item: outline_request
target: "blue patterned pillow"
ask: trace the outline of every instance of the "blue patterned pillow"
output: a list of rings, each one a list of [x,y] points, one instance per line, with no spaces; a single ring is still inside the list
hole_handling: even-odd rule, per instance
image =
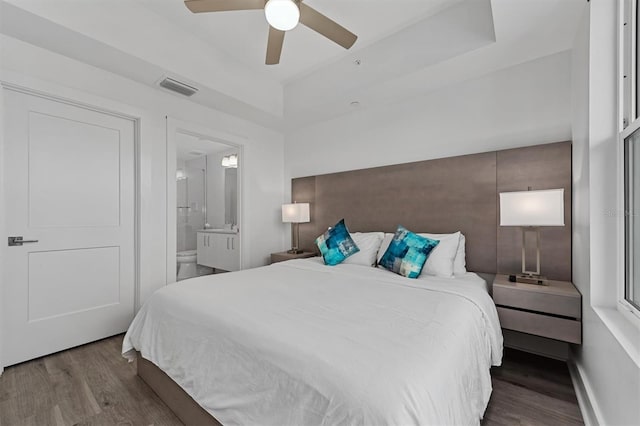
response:
[[[315,241],[323,257],[325,264],[333,266],[340,263],[350,256],[360,251],[350,235],[344,223],[344,218],[332,228],[329,228],[324,234],[319,236]]]
[[[408,278],[417,278],[420,274],[425,263],[430,253],[439,243],[440,241],[420,236],[399,225],[395,234],[389,246],[378,264],[386,269]]]

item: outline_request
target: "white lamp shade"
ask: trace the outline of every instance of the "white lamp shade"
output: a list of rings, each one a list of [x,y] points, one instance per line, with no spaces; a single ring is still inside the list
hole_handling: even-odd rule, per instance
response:
[[[299,21],[300,13],[298,6],[291,0],[269,0],[266,4],[264,8],[266,19],[271,26],[282,31],[289,31],[296,27]]]
[[[553,189],[551,190],[545,190],[510,192],[500,193],[500,226],[564,226],[564,189]]]
[[[309,203],[295,203],[293,204],[282,204],[282,221],[286,223],[305,223],[310,222]]]

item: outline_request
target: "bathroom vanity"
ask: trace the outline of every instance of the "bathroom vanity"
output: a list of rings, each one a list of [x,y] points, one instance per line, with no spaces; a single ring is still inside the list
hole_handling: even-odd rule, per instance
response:
[[[235,271],[239,270],[240,264],[240,240],[237,230],[223,229],[204,229],[197,232],[197,264],[217,269],[228,271]]]

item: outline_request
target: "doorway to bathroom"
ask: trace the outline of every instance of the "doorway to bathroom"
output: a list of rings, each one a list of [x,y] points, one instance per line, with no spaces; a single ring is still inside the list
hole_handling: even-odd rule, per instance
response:
[[[168,119],[168,126],[168,220],[167,281],[174,282],[205,275],[239,270],[241,266],[240,197],[242,146],[209,130]]]

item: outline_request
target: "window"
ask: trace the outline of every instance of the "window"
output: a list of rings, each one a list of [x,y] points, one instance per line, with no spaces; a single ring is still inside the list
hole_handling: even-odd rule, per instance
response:
[[[624,0],[620,3],[623,8],[622,43],[621,49],[622,61],[622,77],[620,87],[621,91],[622,121],[622,129],[626,128],[636,120],[638,116],[638,103],[640,99],[638,95],[638,90],[640,90],[638,68],[638,56],[635,52],[639,41],[636,25],[638,21],[638,0]]]
[[[625,300],[637,309],[640,309],[640,128],[625,139],[624,143],[625,183],[625,252]]]
[[[640,72],[638,48],[640,44],[640,33],[637,26],[640,21],[639,6],[639,0],[624,0],[619,3],[622,7],[621,49],[622,69],[619,88],[621,96],[620,127],[621,155],[624,185],[621,194],[624,201],[624,279],[621,285],[619,303],[640,318],[640,122],[638,118],[640,110]]]
[[[631,53],[629,60],[630,63],[632,60],[631,69],[632,81],[630,91],[632,92],[631,96],[633,104],[632,111],[632,116],[634,120],[638,118],[640,96],[639,95],[640,85],[638,61],[639,61],[640,55],[638,55],[638,48],[640,40],[639,33],[637,26],[639,21],[638,19],[640,15],[637,0],[633,1],[631,13],[632,13],[632,24],[630,27],[630,36],[631,40],[629,41]]]
[[[637,27],[640,20],[639,0],[625,0],[621,3],[623,7],[622,44],[621,54],[622,58],[622,72],[620,84],[621,96],[621,127],[620,140],[622,144],[622,155],[624,179],[622,194],[624,201],[624,286],[619,299],[621,304],[640,318],[640,118],[640,56],[638,49],[640,45],[640,32]]]

